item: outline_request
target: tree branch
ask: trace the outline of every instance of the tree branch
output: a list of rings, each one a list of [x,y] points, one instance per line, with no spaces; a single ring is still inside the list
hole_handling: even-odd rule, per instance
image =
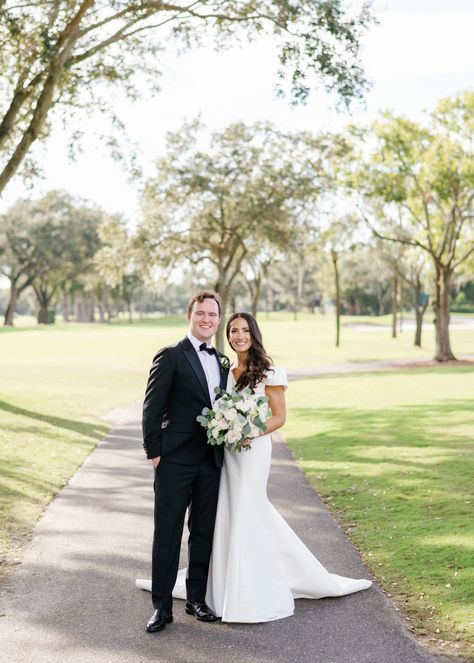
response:
[[[451,267],[453,271],[463,262],[472,254],[474,253],[474,246],[473,246]]]
[[[38,137],[44,125],[48,111],[52,105],[54,92],[60,75],[64,68],[64,64],[72,49],[75,42],[81,21],[88,10],[93,4],[95,0],[83,0],[76,14],[70,21],[58,39],[56,55],[51,60],[47,76],[37,102],[29,125],[0,175],[0,192],[4,189],[5,185],[16,171],[32,144]]]
[[[399,243],[409,246],[417,246],[427,252],[434,257],[437,257],[431,252],[430,248],[415,239],[407,239],[399,237],[392,237],[383,234],[378,231],[373,225],[363,212],[360,212],[364,220],[370,228],[375,236],[383,240]]]

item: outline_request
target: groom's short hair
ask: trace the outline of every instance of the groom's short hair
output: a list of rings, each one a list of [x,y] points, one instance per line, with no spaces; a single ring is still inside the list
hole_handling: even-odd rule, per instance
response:
[[[218,308],[220,318],[222,313],[221,310],[222,307],[220,295],[214,291],[210,290],[201,290],[196,292],[190,300],[187,309],[187,318],[191,315],[193,308],[195,302],[202,303],[206,299],[212,299],[216,301]]]

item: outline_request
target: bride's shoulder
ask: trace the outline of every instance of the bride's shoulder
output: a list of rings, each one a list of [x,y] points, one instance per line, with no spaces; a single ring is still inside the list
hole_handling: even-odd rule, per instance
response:
[[[286,369],[284,367],[272,365],[267,372],[267,374],[263,382],[267,386],[282,386],[286,389],[288,385],[288,381]]]

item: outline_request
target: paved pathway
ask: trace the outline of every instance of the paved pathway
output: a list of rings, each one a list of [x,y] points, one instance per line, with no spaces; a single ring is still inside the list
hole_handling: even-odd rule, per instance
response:
[[[391,324],[382,324],[375,322],[365,321],[367,322],[344,322],[343,327],[358,331],[371,332],[386,332],[391,329]],[[450,329],[458,329],[463,330],[470,329],[474,329],[474,317],[461,315],[451,314],[450,319]],[[402,323],[403,332],[416,330],[416,323],[413,318],[403,316]],[[435,327],[434,323],[426,319],[423,323],[423,331],[427,330],[434,331]],[[400,318],[396,327],[399,328]]]
[[[467,354],[463,355],[458,355],[458,361],[446,362],[441,364],[431,359],[415,359],[411,358],[403,359],[375,360],[344,362],[337,364],[309,366],[293,369],[289,369],[288,376],[290,380],[302,379],[308,377],[315,377],[325,375],[376,372],[407,369],[412,368],[446,367],[451,365],[456,366],[464,364],[472,364],[474,367],[474,354]]]
[[[298,600],[295,615],[285,620],[257,625],[203,624],[184,614],[182,601],[175,601],[175,622],[161,634],[151,636],[143,629],[151,611],[150,595],[135,588],[134,579],[149,574],[152,530],[152,471],[141,450],[137,410],[130,412],[96,449],[48,508],[37,526],[31,543],[25,551],[22,563],[2,587],[0,614],[0,658],[7,663],[202,663],[212,661],[236,663],[442,663],[451,659],[430,654],[413,640],[392,604],[377,586],[355,595],[318,601]],[[310,548],[331,571],[355,577],[371,577],[357,553],[295,463],[284,443],[276,442],[274,449],[274,459],[269,490],[271,499]]]

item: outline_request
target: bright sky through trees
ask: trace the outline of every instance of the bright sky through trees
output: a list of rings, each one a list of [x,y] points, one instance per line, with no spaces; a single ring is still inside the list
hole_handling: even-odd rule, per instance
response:
[[[337,114],[324,93],[313,94],[307,106],[291,109],[287,100],[275,98],[274,90],[276,59],[271,50],[271,40],[217,54],[206,48],[177,56],[170,49],[161,55],[164,74],[161,79],[162,93],[150,98],[144,85],[142,101],[132,104],[118,94],[115,101],[130,138],[138,147],[138,157],[145,174],[163,147],[165,133],[180,126],[184,118],[194,118],[198,113],[209,128],[221,128],[235,120],[250,122],[267,119],[284,128],[318,129],[343,126],[351,118],[346,114]],[[389,108],[417,119],[423,109],[433,107],[438,99],[474,86],[472,32],[474,24],[474,6],[471,0],[375,0],[375,6],[380,24],[371,28],[364,51],[364,63],[374,86],[367,97],[367,110],[354,109],[353,120],[371,119],[379,109]],[[107,132],[106,123],[96,116],[85,125],[87,136],[83,143],[83,152],[75,163],[68,162],[66,142],[70,133],[58,126],[52,138],[44,145],[37,145],[34,152],[44,164],[45,179],[34,182],[34,195],[56,188],[63,188],[74,194],[93,200],[110,211],[122,211],[133,221],[137,213],[139,182],[130,183],[122,167],[111,159],[105,147],[98,143],[97,134]],[[0,204],[3,210],[19,196],[31,195],[17,177],[8,187]]]

